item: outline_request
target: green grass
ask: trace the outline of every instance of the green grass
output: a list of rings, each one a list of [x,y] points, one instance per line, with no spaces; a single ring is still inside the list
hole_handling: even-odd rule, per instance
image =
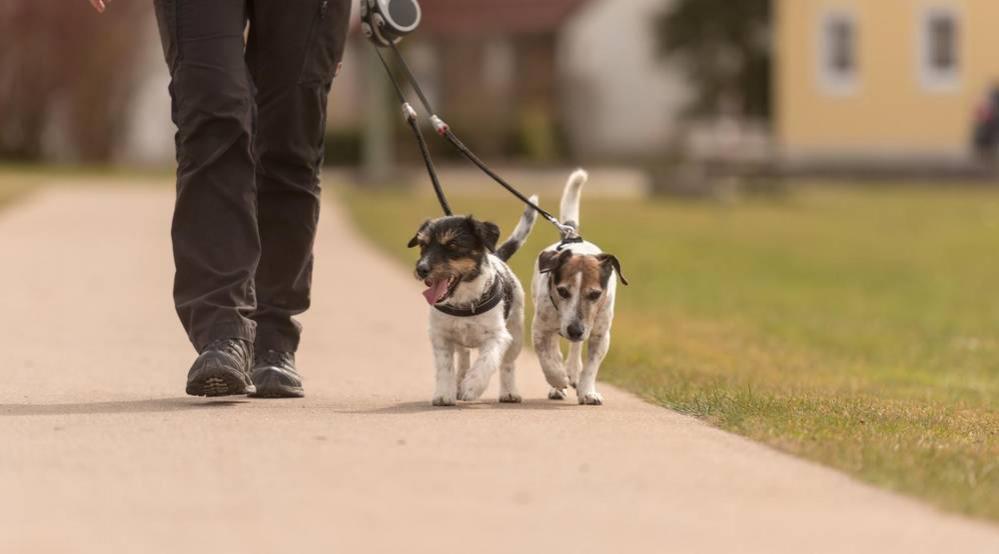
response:
[[[583,198],[584,235],[620,257],[633,286],[620,290],[613,345],[599,377],[658,403],[775,447],[838,468],[864,480],[925,499],[950,510],[999,521],[999,191],[945,185],[938,188],[840,188],[802,187],[784,199],[752,200],[734,205]],[[401,260],[411,264],[414,256],[403,247],[424,217],[439,213],[432,198],[398,192],[374,193],[346,190],[341,194],[362,231]],[[494,220],[508,232],[521,210],[515,202],[502,197],[480,198],[451,198],[456,209]],[[514,270],[527,283],[534,254],[556,237],[548,225],[540,221],[528,246],[513,261]]]

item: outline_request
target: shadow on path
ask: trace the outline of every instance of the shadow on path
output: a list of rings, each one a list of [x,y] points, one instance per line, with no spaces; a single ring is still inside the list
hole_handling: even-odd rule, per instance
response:
[[[460,403],[455,406],[442,407],[432,406],[429,401],[416,401],[404,402],[390,406],[369,409],[351,410],[340,410],[339,413],[352,414],[396,414],[401,415],[428,412],[446,413],[452,411],[524,411],[558,410],[577,407],[575,402],[557,402],[545,400],[528,400],[521,403],[479,402]]]
[[[225,408],[250,403],[244,399],[237,400],[231,399],[216,400],[188,397],[148,399],[83,403],[44,404],[0,404],[0,417],[23,416],[64,415],[112,414],[170,412]]]

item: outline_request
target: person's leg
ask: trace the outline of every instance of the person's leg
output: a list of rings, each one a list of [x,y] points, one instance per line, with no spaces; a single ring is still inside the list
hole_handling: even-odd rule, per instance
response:
[[[256,192],[251,144],[254,108],[252,84],[243,57],[246,12],[244,0],[155,0],[160,32],[172,79],[170,86],[173,119],[177,127],[177,192],[172,231],[176,270],[174,296],[177,313],[199,355],[188,374],[187,391],[191,395],[214,396],[255,392],[250,379],[255,323],[248,317],[255,308],[253,280],[259,258],[260,244],[256,219]]]
[[[313,257],[312,251],[320,209],[319,169],[322,161],[328,93],[345,45],[350,9],[350,0],[255,0],[251,3],[250,24],[246,61],[257,87],[258,120],[254,151],[257,162],[258,222],[262,251],[256,274],[257,310],[251,317],[257,322],[257,350],[293,353],[298,349],[301,327],[293,318],[309,308]]]
[[[246,14],[244,0],[156,0],[157,17],[171,75],[172,116],[177,127],[177,192],[172,233],[176,271],[174,289],[176,309],[192,343],[199,352],[219,339],[254,340],[255,323],[248,317],[255,308],[253,279],[259,258],[260,246],[256,216],[256,191],[251,143],[254,105],[252,85],[243,57]]]

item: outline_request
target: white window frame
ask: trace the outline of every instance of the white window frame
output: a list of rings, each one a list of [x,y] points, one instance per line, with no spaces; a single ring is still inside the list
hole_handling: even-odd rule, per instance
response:
[[[860,27],[858,19],[852,10],[843,8],[828,9],[819,15],[816,52],[817,78],[819,89],[828,94],[839,96],[847,96],[855,94],[859,90],[860,74]],[[833,45],[829,32],[830,26],[838,23],[847,23],[852,31],[853,67],[849,75],[833,70],[830,66]]]
[[[964,56],[964,52],[962,48],[962,42],[964,27],[963,17],[957,6],[949,4],[927,6],[923,8],[917,22],[917,35],[916,56],[917,70],[920,82],[924,90],[940,93],[954,92],[960,89]],[[944,71],[934,66],[932,59],[932,45],[930,27],[931,22],[940,17],[948,17],[953,21],[955,28],[955,66]]]

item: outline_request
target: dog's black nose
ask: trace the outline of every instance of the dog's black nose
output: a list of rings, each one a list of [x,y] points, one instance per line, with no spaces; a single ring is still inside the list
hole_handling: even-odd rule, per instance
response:
[[[416,267],[416,272],[417,276],[421,279],[425,279],[431,274],[431,269],[429,265],[425,262],[419,262]]]
[[[583,326],[579,323],[571,323],[567,328],[567,338],[574,341],[577,341],[583,338],[584,331]]]

